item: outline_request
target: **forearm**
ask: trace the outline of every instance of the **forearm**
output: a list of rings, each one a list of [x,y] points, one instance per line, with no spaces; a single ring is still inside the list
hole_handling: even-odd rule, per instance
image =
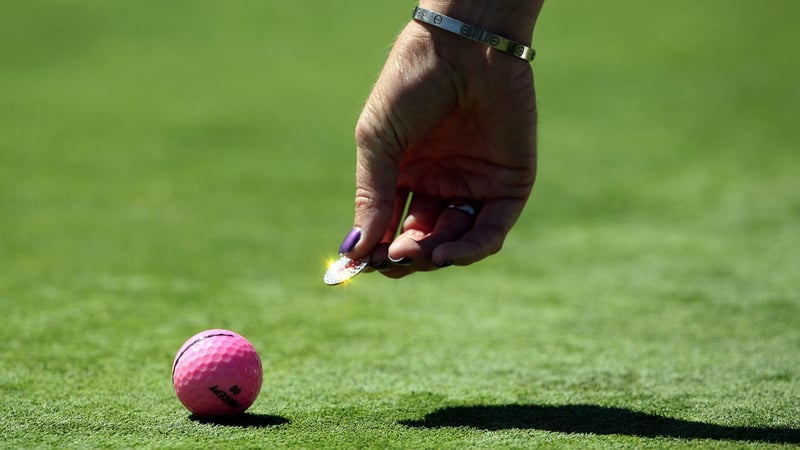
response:
[[[457,19],[482,28],[507,38],[524,43],[530,43],[536,21],[544,0],[419,0],[419,6]]]

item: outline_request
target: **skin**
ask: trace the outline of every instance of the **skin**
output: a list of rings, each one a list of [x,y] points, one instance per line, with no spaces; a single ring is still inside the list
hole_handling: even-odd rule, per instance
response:
[[[536,129],[537,117],[533,74],[530,63],[429,25],[411,21],[400,34],[367,101],[356,127],[357,160],[354,226],[362,230],[361,238],[347,256],[354,258],[370,255],[372,267],[393,278],[452,265],[469,265],[498,252],[529,198],[536,175]],[[421,7],[441,13],[529,45],[542,1],[496,0],[431,0],[419,2]],[[474,217],[456,209],[445,208],[449,201],[462,199],[475,206],[479,213]],[[407,214],[403,215],[408,194],[412,194]]]

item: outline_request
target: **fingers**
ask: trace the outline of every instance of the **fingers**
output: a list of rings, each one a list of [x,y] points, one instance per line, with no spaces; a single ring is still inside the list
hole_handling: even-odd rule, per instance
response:
[[[501,248],[510,230],[518,218],[525,204],[525,199],[503,199],[484,203],[476,219],[473,227],[458,239],[445,242],[435,248],[432,253],[431,257],[433,261],[449,261],[456,265],[467,265],[478,261],[498,252]]]
[[[382,272],[386,275],[394,277],[403,276],[414,271],[410,266],[408,257],[390,254],[389,248],[391,243],[404,239],[422,239],[432,231],[436,225],[442,206],[442,200],[430,196],[420,195],[413,195],[409,204],[408,211],[403,222],[401,235],[395,238],[394,233],[384,239],[384,243],[378,246],[371,254],[371,267]]]
[[[421,223],[422,227],[407,226],[418,224],[418,220],[407,220],[402,233],[393,242],[388,249],[390,258],[394,262],[402,262],[413,265],[416,270],[430,270],[445,262],[432,260],[433,250],[443,243],[457,240],[472,228],[474,216],[457,209],[447,207],[445,203],[440,200],[430,202],[429,207],[435,207],[435,215],[430,211],[425,211],[428,215],[425,221]]]
[[[415,195],[409,205],[409,209],[400,234],[391,244],[388,249],[388,258],[393,264],[404,266],[411,266],[413,260],[419,263],[422,259],[419,254],[417,242],[425,240],[434,231],[442,209],[442,200],[434,197],[421,195]]]
[[[487,257],[500,250],[509,231],[516,220],[524,205],[524,200],[503,200],[486,202],[473,217],[469,208],[459,208],[447,203],[428,197],[416,203],[412,201],[402,232],[389,244],[383,244],[373,254],[373,261],[379,262],[375,267],[384,275],[394,278],[399,278],[415,272],[434,270],[452,265],[468,265]]]

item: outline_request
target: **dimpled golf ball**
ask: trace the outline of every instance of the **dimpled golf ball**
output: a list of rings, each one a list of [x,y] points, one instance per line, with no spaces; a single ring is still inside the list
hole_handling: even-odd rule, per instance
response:
[[[261,361],[255,349],[249,341],[237,333],[222,329],[211,329],[199,333],[193,336],[183,344],[177,353],[173,363],[172,378],[174,388],[178,398],[185,407],[196,416],[205,417],[227,416],[241,413],[251,406],[260,392],[263,375]]]

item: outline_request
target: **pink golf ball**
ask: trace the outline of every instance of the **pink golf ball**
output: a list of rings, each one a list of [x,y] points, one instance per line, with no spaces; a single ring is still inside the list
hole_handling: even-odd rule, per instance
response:
[[[241,413],[251,406],[259,394],[261,388],[263,375],[261,361],[255,349],[249,341],[237,333],[222,329],[212,329],[198,333],[185,342],[177,353],[173,363],[172,378],[174,388],[178,398],[185,407],[195,415],[204,417],[223,416]]]

